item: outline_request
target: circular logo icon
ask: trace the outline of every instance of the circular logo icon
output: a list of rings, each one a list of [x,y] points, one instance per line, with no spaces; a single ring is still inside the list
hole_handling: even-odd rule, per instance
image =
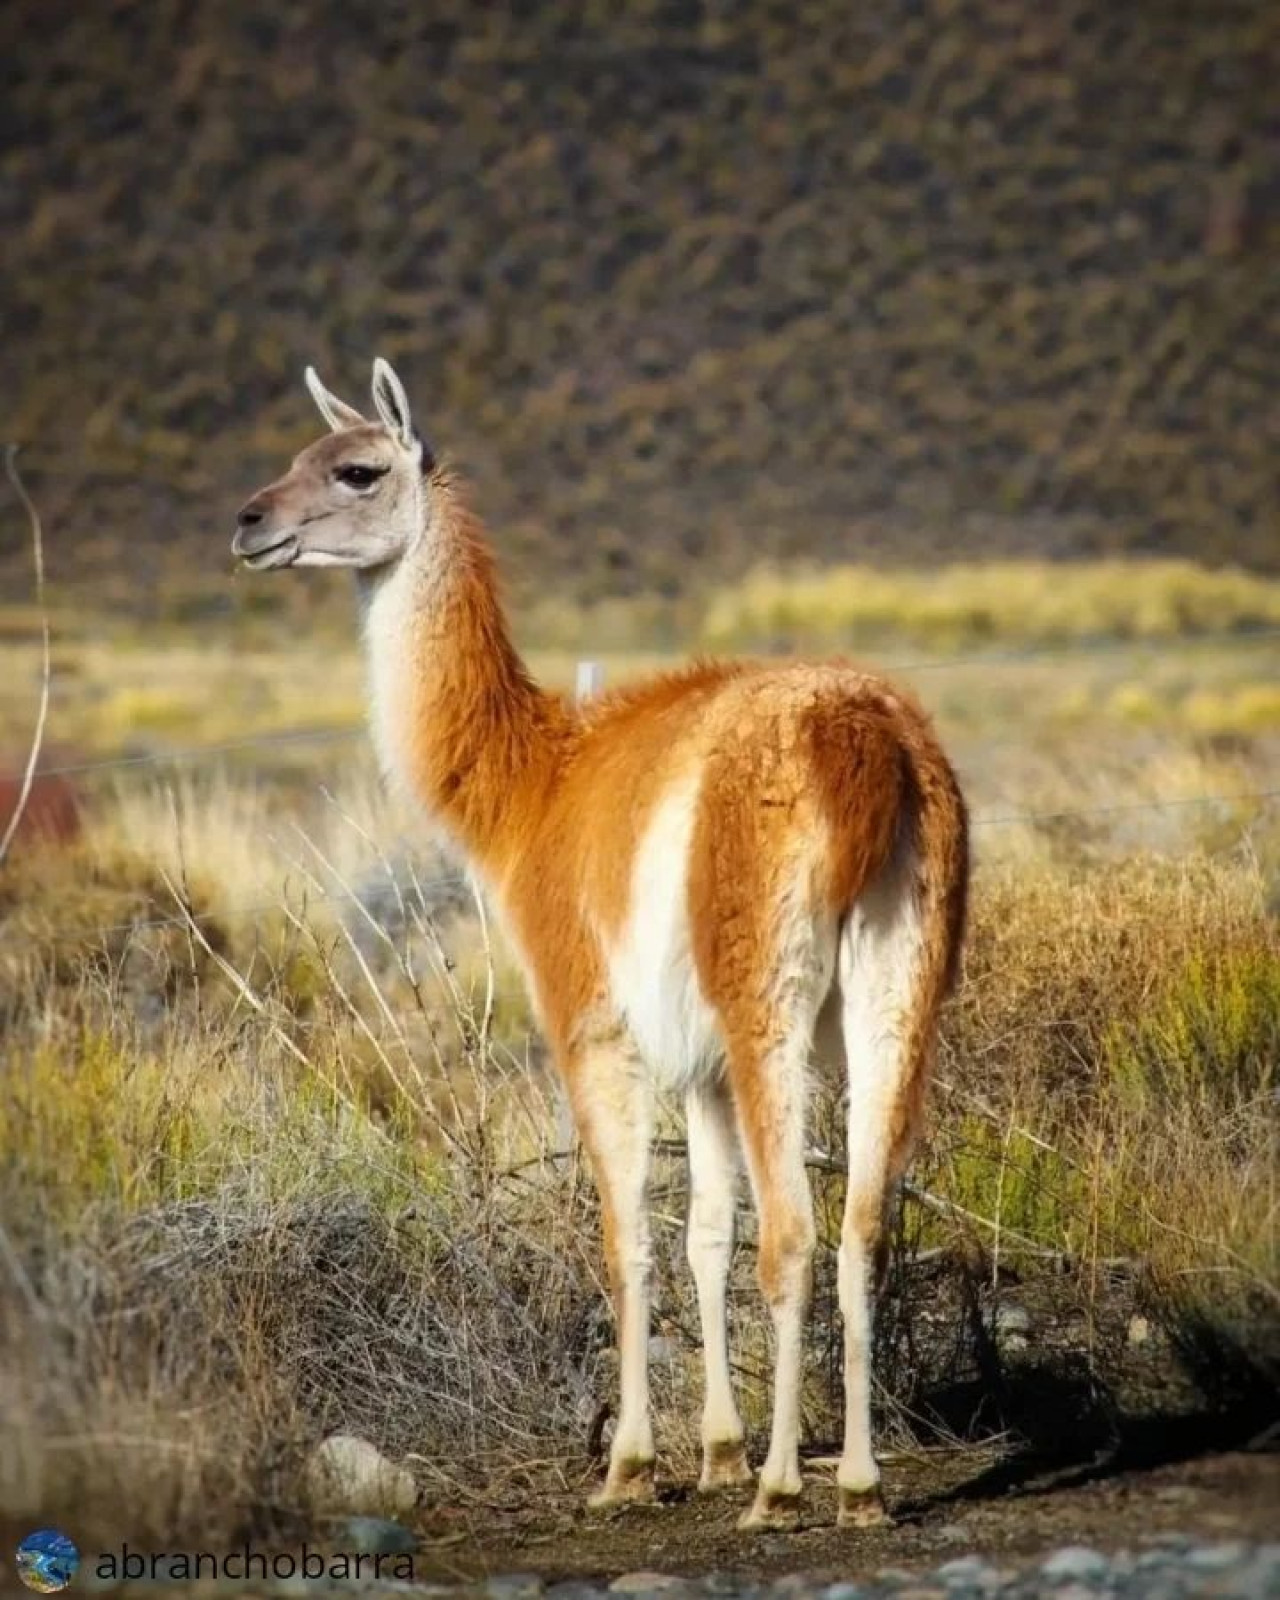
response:
[[[32,1533],[22,1540],[17,1549],[16,1562],[19,1577],[28,1589],[44,1594],[58,1593],[67,1588],[77,1572],[81,1557],[76,1546],[66,1535],[55,1529],[43,1529]]]

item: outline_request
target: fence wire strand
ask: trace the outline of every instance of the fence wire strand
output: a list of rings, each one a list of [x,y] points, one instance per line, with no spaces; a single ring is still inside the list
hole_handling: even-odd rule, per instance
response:
[[[979,814],[971,818],[971,828],[1033,825],[1066,820],[1173,810],[1203,806],[1255,803],[1262,807],[1280,799],[1280,787],[1250,791],[1212,794],[1053,810]],[[75,939],[90,944],[110,937],[174,926],[185,926],[189,920],[202,924],[227,919],[242,920],[278,911],[287,903],[281,895],[277,899],[201,913],[138,918],[93,929],[56,929],[48,936],[55,944]],[[448,874],[416,883],[409,897],[414,898],[421,891],[469,887],[473,881],[467,874]],[[325,904],[350,904],[361,898],[357,890],[329,891],[319,901]]]
[[[208,762],[226,754],[264,748],[292,748],[354,739],[364,732],[362,725],[346,725],[263,734],[162,752],[141,753],[40,768],[35,779]],[[1202,635],[1175,641],[1130,639],[1101,644],[958,656],[883,664],[885,672],[907,672],[1021,664],[1108,655],[1124,651],[1205,645],[1246,645],[1280,639],[1280,628]],[[995,811],[971,817],[973,829],[1053,823],[1062,821],[1209,806],[1254,803],[1264,807],[1280,797],[1280,787],[1243,792],[1208,794],[1045,810]],[[211,912],[137,918],[92,929],[56,929],[50,936],[55,943],[75,938],[87,943],[163,928],[266,915],[279,910],[285,902],[280,898]],[[465,875],[444,875],[416,886],[427,891],[463,887],[472,881]],[[355,890],[326,893],[322,903],[348,903],[359,898]]]
[[[1099,658],[1146,650],[1244,647],[1271,642],[1280,644],[1280,628],[1197,634],[1178,638],[1128,639],[994,652],[868,663],[877,672],[906,674],[988,666],[993,667],[1032,665],[1041,662]],[[169,750],[121,755],[39,768],[37,779],[157,766],[196,764],[241,751],[280,746],[299,747],[354,739],[364,732],[361,723],[254,735],[236,739]],[[11,781],[21,774],[0,774],[0,781]]]

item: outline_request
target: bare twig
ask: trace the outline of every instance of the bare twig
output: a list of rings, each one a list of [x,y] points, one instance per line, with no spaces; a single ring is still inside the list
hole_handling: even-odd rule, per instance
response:
[[[185,898],[164,869],[160,869],[159,875],[179,908],[191,936],[210,958],[251,1008],[266,1021],[271,1033],[288,1053],[301,1065],[310,1069],[312,1064],[306,1055],[272,1015],[268,1006],[235,967],[211,945],[192,913]]]
[[[330,986],[353,1022],[371,1046],[405,1104],[414,1105],[431,1123],[447,1144],[462,1154],[466,1151],[465,1141],[436,1114],[425,1091],[413,1095],[398,1072],[388,1052],[361,1009],[341,981],[327,953],[312,927],[286,904],[282,906],[283,915],[302,936],[309,937]],[[412,1070],[415,1066],[407,1042],[383,993],[357,946],[348,933],[347,941],[376,1000]]]
[[[470,884],[479,922],[485,959],[486,987],[484,1006],[479,1031],[478,1045],[481,1058],[488,1054],[495,999],[495,972],[487,914],[483,895],[478,884],[471,877]]]
[[[4,1228],[0,1224],[0,1257],[19,1292],[33,1315],[39,1320],[47,1320],[47,1311],[34,1288],[21,1259]]]
[[[42,524],[39,514],[26,489],[17,468],[18,445],[11,443],[6,446],[5,457],[6,473],[27,515],[31,531],[36,583],[36,601],[40,616],[42,645],[41,686],[37,719],[15,807],[0,840],[0,864],[5,859],[29,800],[45,732],[50,698],[51,672],[51,637],[45,595]]]

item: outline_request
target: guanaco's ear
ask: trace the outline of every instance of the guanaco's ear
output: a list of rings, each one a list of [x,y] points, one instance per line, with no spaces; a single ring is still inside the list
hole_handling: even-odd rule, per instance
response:
[[[340,432],[352,427],[365,425],[366,419],[358,412],[326,389],[313,366],[308,366],[305,370],[306,385],[319,410],[333,432]]]
[[[373,365],[372,395],[379,416],[386,427],[406,449],[417,450],[422,446],[414,431],[408,400],[402,383],[388,362],[379,356]]]

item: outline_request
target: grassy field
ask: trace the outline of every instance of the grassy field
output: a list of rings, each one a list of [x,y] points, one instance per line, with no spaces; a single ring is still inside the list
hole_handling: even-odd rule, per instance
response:
[[[543,678],[571,686],[577,657],[598,657],[612,683],[692,653],[841,652],[891,669],[915,685],[949,734],[1012,733],[1023,747],[1076,732],[1127,740],[1154,731],[1178,738],[1280,732],[1280,579],[1174,561],[1107,561],[1056,566],[1033,562],[952,564],[931,571],[760,569],[733,583],[673,598],[616,599],[587,607],[546,594],[521,608],[519,632]],[[286,585],[214,584],[208,575],[166,576],[145,606],[123,586],[106,610],[81,588],[54,585],[50,615],[55,642],[51,739],[63,749],[102,754],[164,752],[194,744],[359,725],[364,696],[346,588],[301,575]],[[39,681],[38,617],[29,604],[0,604],[0,727],[17,731],[30,721]]]
[[[82,831],[60,845],[22,839],[0,875],[0,1397],[0,1510],[16,1520],[63,1520],[104,1541],[123,1525],[161,1543],[307,1526],[306,1454],[327,1432],[352,1430],[409,1463],[429,1507],[589,1481],[593,1427],[612,1391],[612,1354],[593,1197],[510,959],[451,864],[380,790],[361,735],[285,743],[279,734],[355,725],[362,691],[353,644],[324,614],[309,633],[258,614],[208,631],[110,622],[58,616],[51,745],[78,758],[125,749],[157,760],[75,776]],[[1120,1428],[1127,1417],[1257,1402],[1280,1382],[1280,1226],[1275,1117],[1280,1030],[1280,743],[1270,588],[1128,624],[1122,573],[1096,574],[1094,620],[1051,625],[1021,602],[982,627],[907,623],[907,599],[862,653],[902,663],[951,742],[976,815],[974,921],[962,986],[948,1010],[930,1131],[902,1200],[877,1344],[882,1437],[901,1448],[1028,1439],[1062,1417],[1021,1399],[1048,1379],[1089,1397],[1090,1426]],[[699,1354],[680,1231],[684,1178],[675,1119],[656,1179],[659,1444],[672,1471],[693,1474]],[[817,1077],[812,1177],[824,1235],[805,1405],[808,1444],[821,1455],[839,1434],[833,1247],[839,1210],[839,1085]],[[704,635],[777,648],[865,640],[858,608],[789,602],[800,622],[771,634],[748,586],[707,612]],[[751,1282],[753,1228],[744,1216],[734,1350],[750,1426],[764,1424],[764,1320]],[[36,658],[28,615],[2,618],[3,725],[30,723]],[[547,676],[570,682],[574,645],[543,616],[526,620]],[[173,751],[261,734],[266,742],[174,763]],[[606,657],[614,679],[657,659],[638,650]]]

